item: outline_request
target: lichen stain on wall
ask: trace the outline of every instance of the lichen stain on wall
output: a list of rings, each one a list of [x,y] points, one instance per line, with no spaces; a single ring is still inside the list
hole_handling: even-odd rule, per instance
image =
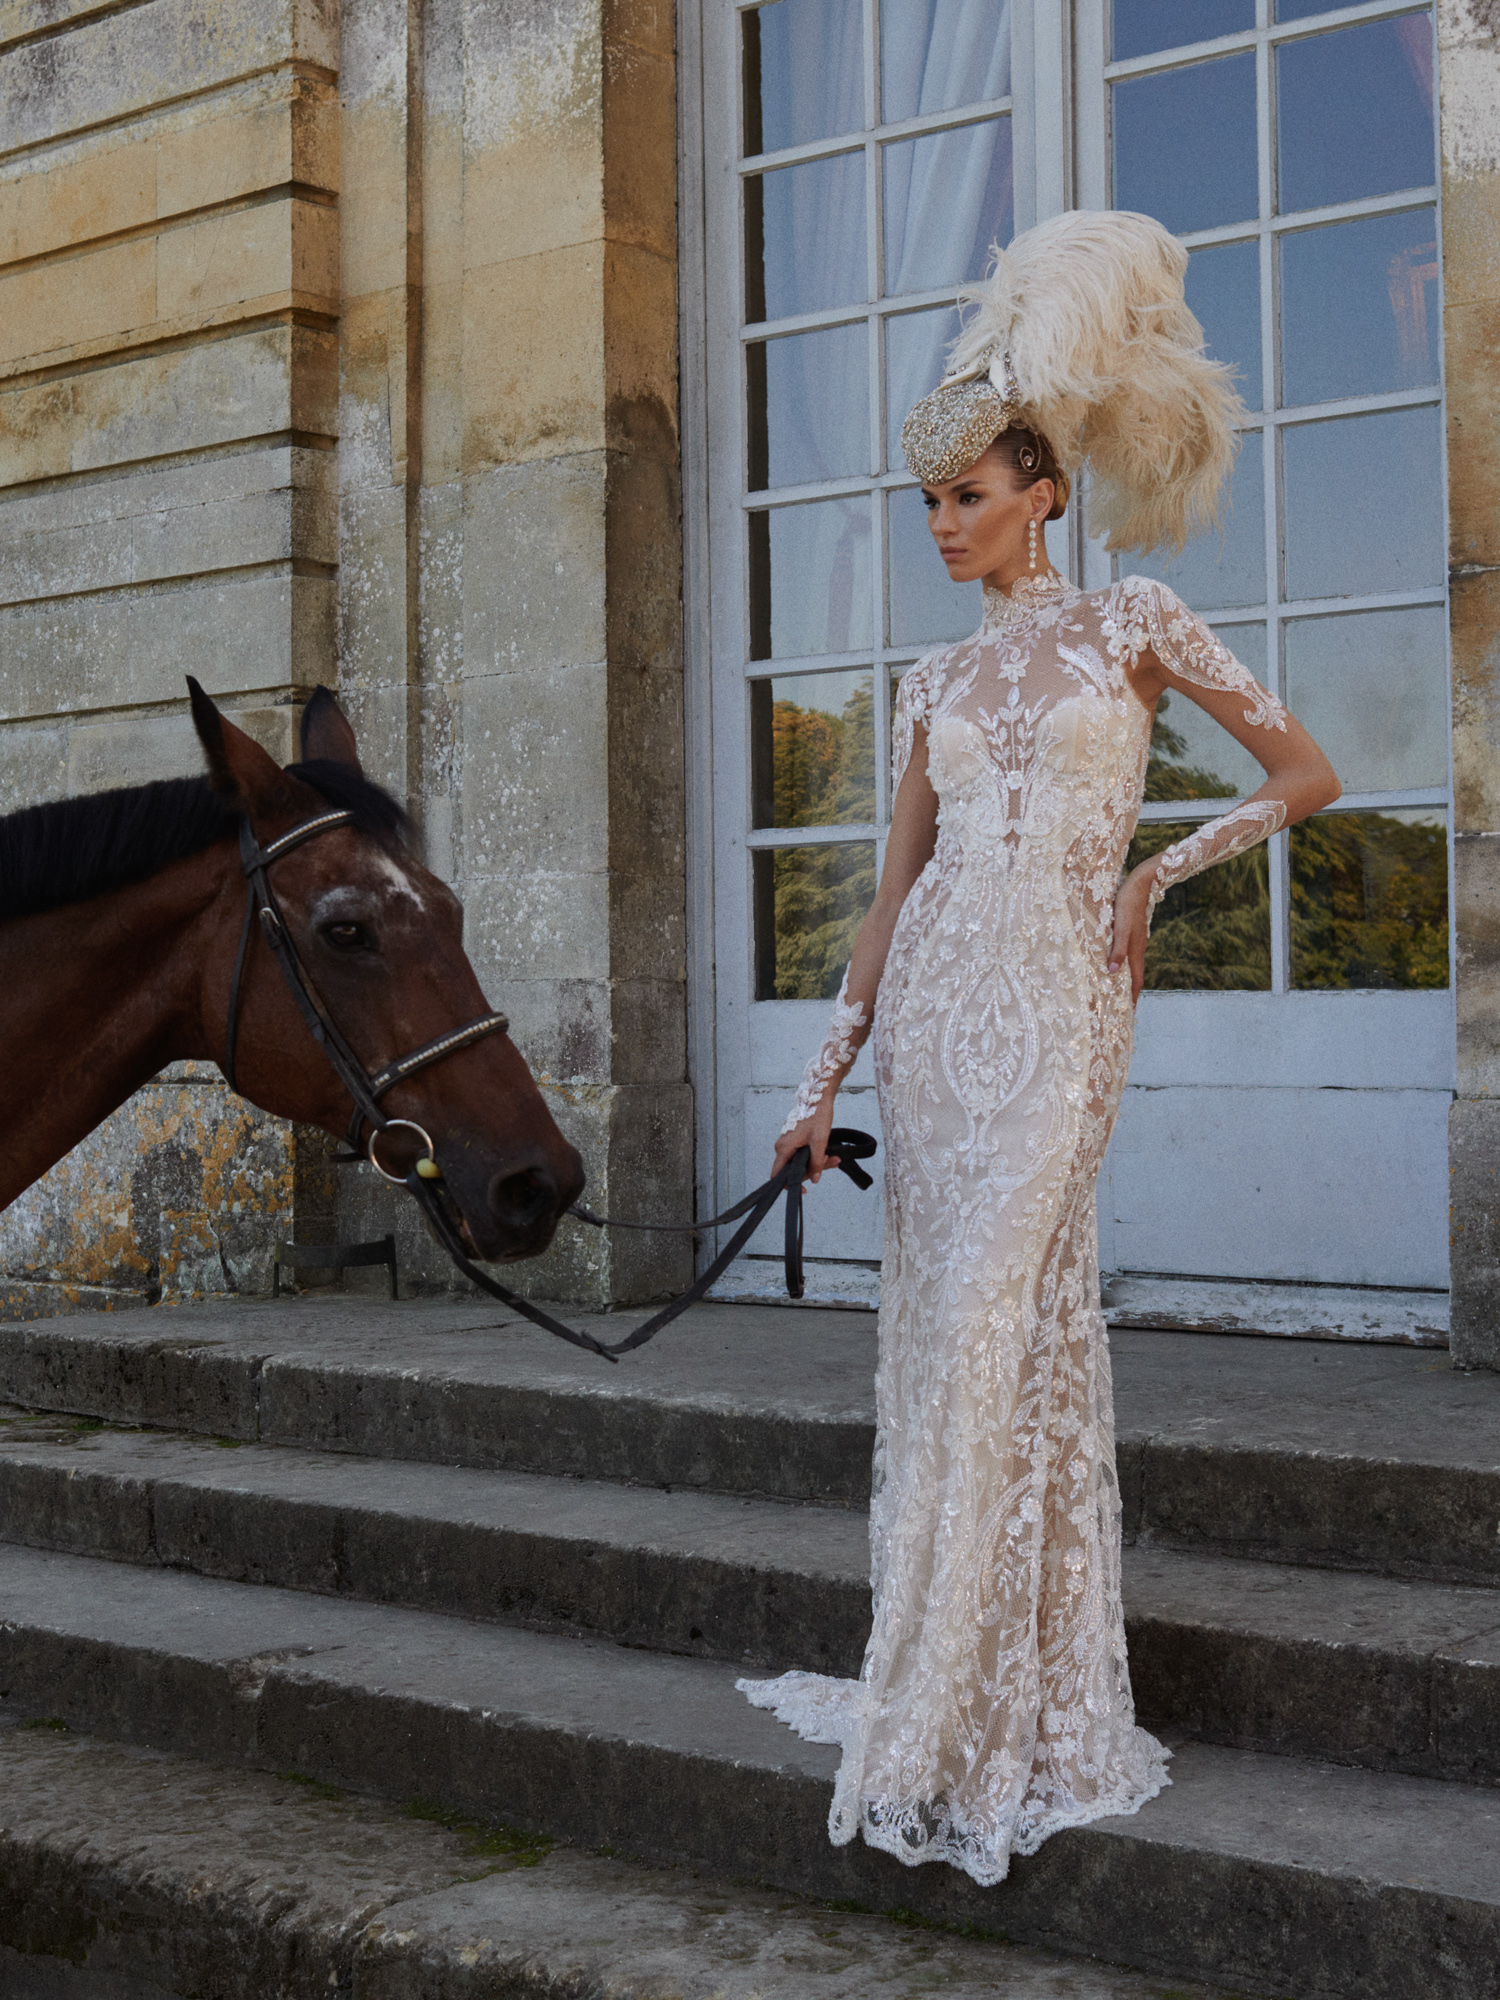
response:
[[[272,1245],[288,1227],[293,1195],[293,1138],[289,1127],[230,1094],[211,1065],[193,1064],[144,1088],[0,1215],[0,1271],[11,1280],[126,1290],[155,1297],[189,1297],[268,1289]]]

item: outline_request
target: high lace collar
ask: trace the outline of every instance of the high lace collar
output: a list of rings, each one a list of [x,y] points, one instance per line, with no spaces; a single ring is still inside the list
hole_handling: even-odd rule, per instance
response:
[[[1022,574],[1007,592],[985,586],[983,592],[984,613],[982,630],[990,632],[1006,628],[1073,593],[1074,587],[1061,572],[1053,571],[1034,576]]]

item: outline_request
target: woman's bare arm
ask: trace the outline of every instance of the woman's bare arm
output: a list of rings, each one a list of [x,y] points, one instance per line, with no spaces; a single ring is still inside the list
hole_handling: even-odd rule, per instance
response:
[[[863,1027],[850,1039],[856,1046],[867,1037],[873,1018],[875,1001],[897,919],[909,893],[934,852],[939,804],[928,777],[926,730],[917,725],[912,753],[896,796],[877,895],[857,932],[850,960],[845,995],[847,1003],[863,1010]],[[833,1120],[833,1102],[847,1068],[831,1078],[814,1113],[780,1136],[775,1146],[775,1171],[801,1146],[811,1149],[811,1180],[817,1181],[828,1164],[827,1139]]]

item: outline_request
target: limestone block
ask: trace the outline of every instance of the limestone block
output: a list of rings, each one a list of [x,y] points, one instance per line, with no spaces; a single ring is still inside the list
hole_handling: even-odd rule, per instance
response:
[[[464,106],[465,262],[471,269],[594,242],[601,233],[603,211],[602,44],[598,0],[539,0],[524,8],[466,7],[464,24],[465,96]]]
[[[405,96],[383,95],[363,103],[349,103],[347,72],[340,142],[344,172],[352,197],[340,205],[340,252],[346,290],[353,297],[390,290],[407,284],[407,160]]]
[[[1445,175],[1443,185],[1443,294],[1445,309],[1500,299],[1500,172],[1473,171]]]
[[[420,563],[418,618],[424,677],[433,684],[456,683],[462,673],[464,654],[464,576],[466,532],[464,487],[457,479],[441,484],[425,483],[420,490],[418,516]],[[451,755],[444,755],[445,785],[451,781]]]
[[[1445,174],[1457,175],[1500,168],[1500,54],[1488,0],[1442,0],[1438,23],[1442,163]]]
[[[517,979],[504,966],[482,967],[475,961],[481,983],[493,1006],[508,1015],[513,1041],[535,1075],[569,1087],[602,1085],[608,1081],[611,1036],[608,982],[585,978]]]
[[[1491,570],[1455,574],[1451,582],[1450,606],[1455,800],[1455,827],[1460,832],[1481,832],[1500,827],[1500,576]]]
[[[341,686],[383,686],[407,680],[406,539],[406,498],[404,488],[388,485],[344,491],[339,504],[339,650]]]
[[[379,293],[361,297],[345,296],[342,307],[338,415],[335,427],[340,439],[340,478],[343,489],[390,486],[395,475],[391,400],[391,375],[404,347],[404,294]]]
[[[153,240],[145,238],[113,244],[58,262],[28,267],[0,280],[0,362],[40,356],[54,350],[150,325],[156,318],[156,262]]]
[[[99,15],[62,35],[45,37],[0,54],[0,151],[17,150],[220,86],[295,59],[312,63],[334,75],[338,67],[338,10],[333,0],[266,0],[252,8],[224,6],[219,0],[153,0],[155,4]]]
[[[563,247],[466,272],[464,304],[465,405],[464,468],[468,474],[496,464],[592,451],[604,444],[605,389],[601,287],[603,283],[604,245],[592,242]]]
[[[293,536],[294,491],[289,482],[277,490],[140,510],[132,514],[9,535],[0,505],[0,603],[179,578],[201,572],[230,570],[314,553],[312,547],[298,547]],[[325,496],[311,495],[300,517],[316,526],[319,501],[324,518],[317,548],[333,547],[332,504]]]
[[[603,659],[607,651],[605,466],[602,455],[592,454],[475,474],[465,483],[463,656],[466,675],[500,674],[570,661]]]
[[[32,724],[0,722],[0,814],[67,796],[68,788],[68,731],[65,725],[54,722]]]
[[[215,696],[251,689],[306,687],[333,681],[333,584],[326,578],[288,575],[282,567],[238,577],[201,579],[0,610],[0,657],[6,661],[5,707],[15,717],[181,699],[184,673],[193,672]]]
[[[522,876],[533,870],[556,873],[597,869],[605,853],[610,807],[606,778],[607,730],[607,675],[602,664],[535,669],[484,679],[468,678],[464,683],[461,787],[467,874]]]
[[[23,156],[19,170],[0,176],[0,264],[36,257],[71,245],[107,236],[151,221],[157,213],[156,149],[139,142],[60,161],[48,156],[36,164]]]
[[[275,326],[82,372],[74,378],[0,394],[0,480],[7,482],[46,476],[39,468],[43,458],[52,471],[93,469],[293,430],[332,436],[337,430],[337,335],[309,329]]]
[[[1500,1099],[1458,1097],[1450,1113],[1451,1281],[1450,1350],[1455,1367],[1500,1369]]]
[[[94,791],[200,774],[206,766],[184,693],[175,711],[140,715],[130,714],[73,723],[67,734],[67,794],[71,796]],[[296,727],[301,708],[286,697],[279,705],[246,706],[229,700],[221,704],[225,713],[283,765],[296,757]]]
[[[55,477],[70,469],[74,428],[75,384],[67,380],[51,380],[33,387],[0,391],[0,485]]]
[[[1500,444],[1494,419],[1495,397],[1500,384],[1500,297],[1467,305],[1447,305],[1444,315],[1450,562],[1456,566],[1500,563]]]
[[[246,500],[258,500],[306,486],[313,497],[328,499],[333,492],[333,459],[330,453],[282,444],[115,473],[107,476],[0,492],[0,545],[25,534],[58,533],[74,527],[95,527]]]
[[[1500,834],[1459,834],[1454,841],[1454,925],[1456,937],[1457,981],[1458,1088],[1462,1096],[1500,1095]]]
[[[619,18],[626,10],[610,8],[605,33],[603,119],[605,232],[610,241],[653,251],[674,269],[677,249],[677,105],[674,50],[652,47],[618,31],[628,23]],[[646,9],[635,9],[631,28],[644,18]],[[657,15],[670,14],[664,6]]]
[[[611,1030],[611,1072],[615,1082],[625,1085],[683,1084],[687,1079],[687,1030],[682,977],[662,981],[634,978],[613,981],[610,996]]]
[[[659,983],[684,983],[686,976],[686,918],[681,859],[675,867],[658,874],[623,867],[610,870],[610,933],[613,943],[613,961],[616,973]],[[627,845],[625,830],[616,820],[615,843],[622,849]]]
[[[156,214],[168,217],[271,188],[295,184],[336,194],[339,186],[338,104],[329,86],[307,78],[288,77],[282,98],[211,116],[163,133],[157,144]]]
[[[483,981],[607,981],[610,967],[610,883],[604,871],[555,873],[531,865],[518,875],[470,874],[462,879],[466,947]],[[557,1067],[560,1059],[555,1050],[548,1050],[548,1067]]]
[[[294,1185],[292,1128],[232,1096],[211,1064],[194,1064],[186,1076],[161,1079],[138,1092],[0,1216],[0,1268],[8,1277],[88,1285],[139,1287],[162,1295],[268,1289],[270,1246],[276,1235],[291,1233]]]
[[[323,203],[288,198],[273,201],[166,230],[158,240],[157,317],[168,320],[258,298],[290,292],[323,310],[338,311],[338,211]]]

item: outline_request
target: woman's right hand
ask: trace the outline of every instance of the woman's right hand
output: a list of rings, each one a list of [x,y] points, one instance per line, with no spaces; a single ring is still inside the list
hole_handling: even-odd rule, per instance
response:
[[[809,1147],[811,1158],[809,1180],[816,1184],[825,1168],[837,1167],[839,1155],[829,1157],[827,1147],[833,1119],[834,1093],[829,1091],[814,1114],[780,1136],[775,1143],[773,1173],[778,1173],[796,1151],[803,1146]]]

